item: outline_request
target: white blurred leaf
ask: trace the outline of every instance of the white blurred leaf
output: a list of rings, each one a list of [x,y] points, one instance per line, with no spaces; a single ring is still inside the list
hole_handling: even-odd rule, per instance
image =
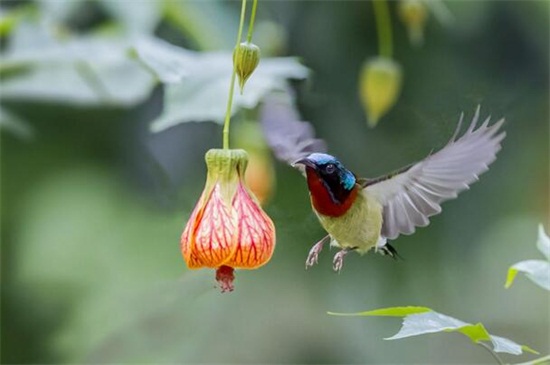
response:
[[[451,317],[432,311],[429,312],[412,314],[404,317],[403,325],[397,334],[384,339],[388,340],[392,340],[414,336],[445,331],[456,330],[469,324]]]
[[[116,105],[132,105],[144,99],[149,93],[154,83],[153,78],[138,65],[128,59],[117,63],[98,65],[92,65],[84,63],[54,67],[39,67],[15,77],[11,77],[2,82],[2,96],[5,101],[38,101],[67,104],[88,105],[99,105],[103,104]]]
[[[224,118],[232,69],[232,55],[228,52],[213,52],[203,54],[195,53],[194,60],[188,70],[188,75],[183,82],[176,84],[170,84],[166,88],[165,110],[152,124],[152,131],[158,132],[184,122],[192,122],[211,121],[222,123]],[[254,108],[267,93],[274,90],[284,90],[287,85],[287,79],[305,79],[309,70],[294,58],[268,58],[261,60],[259,66],[248,81],[244,94],[240,95],[237,85],[235,87],[235,93],[232,112],[234,115],[240,108]],[[187,50],[185,54],[192,55]]]
[[[108,13],[121,24],[131,33],[152,33],[160,20],[162,13],[162,1],[150,0],[132,2],[109,0],[99,0],[99,3],[104,9]],[[78,12],[86,10],[82,8],[88,2],[84,0],[41,0],[37,2],[41,9],[41,13],[47,21],[52,21],[56,23],[62,23]]]
[[[402,326],[397,334],[384,339],[392,340],[432,333],[445,332],[459,332],[466,336],[474,343],[480,343],[484,341],[490,341],[493,345],[493,351],[520,355],[525,351],[537,353],[529,347],[520,345],[508,339],[498,336],[490,335],[481,323],[473,324],[467,323],[460,320],[434,311],[426,307],[391,307],[363,312],[346,314],[329,312],[329,314],[338,315],[363,316],[398,316],[404,318]]]
[[[78,10],[82,7],[86,0],[72,0],[68,1],[50,0],[41,0],[36,3],[39,5],[41,11],[40,13],[44,16],[47,21],[62,22],[68,19],[70,15],[74,14]]]
[[[107,0],[101,0],[101,5],[115,18],[120,22],[132,33],[152,33],[160,20],[162,14],[161,7],[163,2],[153,0],[132,2]]]
[[[518,273],[523,272],[528,278],[541,287],[550,291],[550,261],[547,260],[550,259],[550,239],[544,231],[542,224],[539,225],[538,234],[537,247],[542,254],[548,259],[546,260],[527,260],[519,262],[511,266],[508,270],[505,286],[507,289],[512,285]]]
[[[91,37],[74,38],[62,41],[56,39],[43,28],[25,24],[16,31],[14,41],[4,55],[0,71],[7,73],[11,70],[25,70],[2,79],[2,99],[8,101],[40,101],[92,105],[132,105],[144,99],[151,91],[155,83],[155,79],[128,55],[130,40],[117,38]]]
[[[172,45],[160,39],[140,38],[136,43],[133,49],[136,55],[155,76],[163,83],[175,83],[179,82],[188,74],[187,70],[191,68],[197,57],[195,53]]]
[[[542,254],[549,260],[550,260],[550,237],[545,233],[544,228],[542,224],[540,224],[538,234],[537,247]]]
[[[27,122],[11,112],[10,112],[0,105],[0,129],[2,129],[10,132],[21,139],[25,140],[29,140],[33,138],[34,132]]]
[[[444,26],[450,27],[456,22],[455,18],[453,14],[442,0],[432,0],[430,1],[426,1],[425,3],[430,9],[436,19]]]
[[[508,271],[507,280],[505,286],[507,289],[511,286],[518,272],[524,272],[528,278],[541,287],[547,290],[550,290],[550,264],[548,261],[538,260],[525,260],[517,263],[511,266]]]
[[[502,337],[491,335],[491,342],[493,343],[494,351],[502,353],[508,353],[516,355],[521,355],[522,353],[523,346],[520,345],[508,339]]]

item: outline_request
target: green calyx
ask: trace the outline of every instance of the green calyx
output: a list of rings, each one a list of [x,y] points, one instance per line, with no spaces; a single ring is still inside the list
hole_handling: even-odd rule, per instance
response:
[[[233,55],[233,60],[236,73],[239,79],[240,92],[243,93],[244,86],[246,82],[252,74],[258,65],[260,60],[260,48],[254,44],[249,42],[243,42],[238,45],[234,50]]]
[[[228,206],[230,205],[233,197],[237,188],[238,182],[243,179],[248,163],[248,155],[246,151],[241,149],[210,149],[205,156],[206,163],[208,172],[205,190],[210,190],[218,183],[220,187],[222,196]]]

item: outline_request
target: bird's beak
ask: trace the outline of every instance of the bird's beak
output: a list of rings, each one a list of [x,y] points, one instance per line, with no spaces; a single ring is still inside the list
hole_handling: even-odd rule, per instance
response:
[[[292,166],[295,167],[300,164],[311,168],[315,170],[317,169],[317,167],[315,163],[311,160],[306,157],[306,158],[299,159],[292,163]]]

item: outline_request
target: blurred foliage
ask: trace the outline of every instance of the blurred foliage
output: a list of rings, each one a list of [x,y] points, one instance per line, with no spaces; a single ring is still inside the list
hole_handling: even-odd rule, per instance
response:
[[[470,324],[449,316],[436,312],[429,308],[425,307],[392,307],[356,313],[345,314],[345,313],[328,313],[334,315],[363,316],[383,316],[404,317],[403,324],[398,333],[385,339],[392,340],[433,333],[444,332],[458,332],[468,337],[473,343],[485,345],[484,341],[490,342],[494,348],[490,351],[520,355],[524,352],[539,353],[525,345],[520,345],[509,339],[489,334],[485,327],[480,323]]]
[[[446,336],[416,338],[400,343],[379,341],[388,328],[384,320],[328,317],[325,311],[354,312],[361,308],[423,303],[463,318],[479,318],[496,333],[512,333],[515,340],[548,354],[548,294],[532,285],[515,286],[513,295],[502,288],[502,272],[520,257],[536,256],[534,227],[540,222],[548,223],[549,187],[549,21],[548,2],[445,1],[452,20],[429,6],[435,18],[444,18],[445,28],[430,19],[425,26],[423,48],[410,48],[406,28],[394,22],[394,54],[402,66],[404,82],[399,101],[375,130],[368,129],[357,93],[359,71],[365,58],[376,53],[372,6],[366,2],[259,1],[256,41],[264,56],[297,56],[312,72],[308,82],[294,83],[303,119],[311,121],[336,155],[359,175],[376,176],[425,156],[450,138],[461,110],[470,115],[477,104],[482,104],[482,113],[505,118],[507,135],[497,161],[473,188],[442,208],[444,213],[414,235],[394,242],[405,261],[396,262],[374,255],[350,257],[340,276],[330,272],[330,255],[321,255],[318,267],[304,271],[304,262],[310,246],[324,235],[311,211],[303,178],[286,166],[276,165],[277,185],[267,210],[277,226],[278,245],[272,261],[259,271],[237,273],[237,291],[223,297],[213,286],[211,271],[187,271],[178,250],[179,237],[204,182],[204,151],[221,143],[221,127],[213,123],[182,123],[157,134],[149,128],[171,102],[174,107],[186,103],[185,95],[171,92],[172,85],[185,85],[175,65],[177,84],[163,85],[136,56],[136,39],[154,39],[196,53],[196,57],[215,57],[207,52],[233,48],[239,9],[235,1],[138,1],[130,7],[114,1],[2,1],[0,63],[2,272],[1,343],[3,363],[147,362],[196,363],[406,363],[487,362],[483,348],[465,353],[462,344]],[[221,94],[206,100],[203,113],[226,106]],[[255,119],[254,102],[236,114],[234,121]],[[264,58],[246,87],[251,94],[252,83],[269,64]],[[278,82],[305,76],[292,62],[300,77],[278,74]],[[397,3],[390,2],[390,12],[395,16]]]
[[[508,271],[505,287],[508,288],[511,286],[519,272],[525,273],[528,278],[541,287],[550,291],[550,239],[544,231],[543,225],[539,225],[537,247],[542,254],[546,257],[546,260],[528,260],[519,262],[511,266]]]

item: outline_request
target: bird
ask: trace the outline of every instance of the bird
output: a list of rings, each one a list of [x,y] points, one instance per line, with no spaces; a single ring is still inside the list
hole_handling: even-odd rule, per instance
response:
[[[276,156],[305,173],[312,209],[327,234],[311,248],[306,260],[306,269],[317,263],[319,254],[327,242],[339,249],[333,260],[333,271],[341,272],[345,256],[352,250],[362,255],[372,250],[383,255],[398,258],[397,250],[389,243],[402,235],[414,234],[416,227],[427,227],[431,216],[441,213],[441,203],[454,198],[471,184],[479,179],[479,175],[486,172],[500,150],[506,132],[501,130],[504,118],[491,125],[489,116],[478,126],[481,106],[478,106],[467,130],[460,134],[464,113],[460,116],[455,133],[443,148],[419,161],[386,175],[375,178],[361,178],[348,169],[338,158],[326,153],[326,143],[313,137],[313,128],[306,122],[296,120],[297,116],[284,109],[289,107],[288,100],[279,101],[263,107],[278,116],[286,116],[286,122],[274,127],[276,117],[265,115],[264,130],[268,142],[274,150]]]

